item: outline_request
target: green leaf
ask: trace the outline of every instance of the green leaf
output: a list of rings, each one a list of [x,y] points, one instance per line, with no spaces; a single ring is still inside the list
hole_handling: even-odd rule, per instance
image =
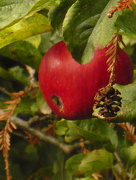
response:
[[[68,159],[66,163],[66,167],[70,173],[74,174],[78,174],[78,173],[82,174],[86,176],[89,176],[91,174],[101,170],[107,169],[112,167],[113,163],[113,155],[104,149],[98,149],[100,150],[95,150],[89,153],[85,154],[81,154],[75,155],[69,159]]]
[[[57,4],[58,4],[59,1],[57,0],[24,0],[1,0],[0,3],[0,29],[3,28],[8,25],[12,23],[12,24],[19,20],[20,19],[24,17],[29,15],[29,16],[34,14],[36,12],[44,8],[49,9],[53,6]]]
[[[21,101],[14,112],[14,115],[18,115],[20,113],[31,115],[34,115],[37,111],[38,113],[38,106],[36,102],[35,103],[35,98],[31,96],[31,97],[27,95],[21,100]]]
[[[51,177],[53,173],[52,171],[52,167],[51,166],[49,167],[43,167],[38,169],[31,177],[37,180],[39,180],[43,178],[45,176],[49,177],[47,176]]]
[[[52,27],[57,31],[58,31],[61,36],[61,34],[63,21],[65,18],[67,12],[70,7],[76,0],[62,0],[60,4],[57,6],[56,6],[49,11],[49,19],[51,22]]]
[[[25,70],[19,66],[15,66],[15,67],[9,69],[10,74],[14,77],[14,79],[20,82],[25,85],[29,85],[30,81],[29,83],[29,78],[28,74],[26,74]]]
[[[118,0],[104,0],[103,3],[100,0],[99,2],[87,0],[83,1],[81,0],[73,1],[63,0],[55,9],[50,11],[49,14],[50,14],[49,18],[54,29],[59,31],[60,35],[62,35],[67,44],[69,49],[72,54],[73,57],[80,63],[86,64],[87,63],[92,59],[93,55],[94,49],[103,48],[107,45],[112,38],[114,34],[118,31],[117,30],[114,26],[115,23],[118,16],[122,12],[117,12],[112,18],[108,18],[107,15],[108,11],[112,6],[116,5]]]
[[[28,145],[30,146],[26,146],[25,153],[27,153],[28,157],[30,157],[32,161],[34,161],[38,160],[39,156],[38,158],[38,151],[36,146],[32,146]]]
[[[107,151],[103,149],[99,149],[101,150],[95,150],[90,153],[87,154],[81,162],[81,164],[79,166],[79,171],[80,171],[86,174],[86,175],[90,175],[88,174],[92,173],[105,169],[112,167],[113,163],[113,155]]]
[[[48,20],[44,15],[36,13],[33,16],[26,18],[21,19],[21,20],[12,26],[6,28],[0,31],[0,48],[4,47],[5,46],[14,42],[22,40],[31,36],[32,36],[49,31],[52,29]]]
[[[53,45],[61,40],[59,36],[59,40],[57,35],[57,37],[56,38],[56,33],[49,32],[45,32],[47,33],[44,33],[40,35],[41,37],[41,42],[39,46],[39,51],[40,49],[41,54],[43,54],[48,51],[51,46],[53,46]]]
[[[35,48],[39,48],[39,46],[41,42],[41,35],[34,35],[36,36],[32,36],[28,38],[24,39],[24,41],[26,41],[33,45]]]
[[[112,18],[108,18],[107,15],[108,9],[109,11],[111,7],[116,5],[118,1],[119,0],[110,0],[109,2],[101,14],[101,16],[98,21],[96,25],[93,30],[93,31],[89,37],[88,41],[83,54],[82,59],[83,62],[86,63],[90,61],[91,58],[92,60],[94,50],[96,49],[103,48],[107,45],[112,38],[115,33],[117,33],[117,30],[114,25],[118,16],[122,13],[120,12],[116,12]]]
[[[20,41],[15,43],[14,43],[7,46],[1,49],[0,50],[0,54],[16,61],[24,65],[25,65],[25,64],[30,66],[34,68],[34,69],[38,69],[40,61],[41,61],[42,57],[39,50],[33,46],[33,45],[26,41]]]
[[[71,123],[67,125],[69,125],[69,129],[73,131],[74,133],[75,134],[82,137],[91,142],[91,144],[102,147],[106,147],[107,149],[112,151],[114,148],[115,150],[118,144],[118,138],[116,133],[107,123],[102,120],[92,118],[90,121],[90,119],[86,121],[86,124],[89,120],[90,127],[91,128],[87,129],[84,128],[85,120],[84,120],[76,125],[75,125]]]
[[[121,150],[121,155],[122,159],[126,162],[125,163],[129,164],[128,163],[132,165],[136,165],[136,144],[135,142],[132,146],[126,147]]]
[[[59,4],[60,0],[38,0],[37,2],[31,10],[28,15],[34,14],[34,13],[39,11],[43,9],[49,10],[53,7]]]
[[[56,123],[56,131],[55,129],[56,134],[62,136],[60,135],[65,135],[67,130],[68,130],[67,124],[66,120],[63,119],[59,121]]]
[[[118,17],[116,22],[115,25],[118,30],[123,35],[125,35],[129,37],[134,40],[135,39],[136,41],[136,20],[135,22],[136,16],[136,5],[133,6],[133,11],[130,11],[130,9],[123,11],[122,15]]]
[[[1,1],[0,2],[0,29],[3,28],[14,21],[24,16],[28,13],[38,0],[22,0],[24,1],[20,0],[3,0]]]
[[[76,155],[75,155],[70,158],[66,161],[66,168],[69,172],[73,174],[77,172],[79,168],[79,166],[81,162],[86,155],[85,153],[81,153]]]
[[[103,0],[103,2],[102,3],[94,0],[90,1],[91,0],[87,0],[81,1],[83,0],[78,0],[70,7],[63,22],[62,28],[64,39],[68,46],[68,47],[74,58],[80,61],[81,58],[87,43],[89,37],[92,32],[95,25],[100,17],[100,13],[102,12],[108,1],[109,0]],[[91,59],[89,58],[87,61],[88,61]],[[79,62],[82,63],[82,62],[83,61]]]
[[[36,93],[36,101],[39,109],[41,113],[46,114],[52,113],[51,112],[51,110],[44,99],[42,94],[40,90],[39,89]]]
[[[112,151],[117,148],[118,142],[118,138],[116,132],[104,121],[99,119],[93,118],[92,119],[79,121],[72,121],[64,120],[58,123],[57,124],[56,128],[60,131],[59,129],[63,127],[63,136],[65,132],[65,140],[66,142],[70,142],[76,139],[80,138],[84,138],[89,141],[93,145],[96,147],[104,147],[111,151]]]
[[[68,122],[69,123],[76,123],[71,121],[69,122],[67,120],[63,119],[61,120],[56,123],[56,127],[55,131],[58,135],[62,136],[60,135],[65,135],[65,140],[66,142],[70,142],[74,140],[76,135],[77,134],[73,133],[74,132],[70,130],[68,126]]]
[[[1,77],[8,80],[15,80],[14,76],[9,72],[6,70],[0,67],[0,77]]]
[[[124,86],[119,85],[115,85],[115,89],[116,88],[121,92],[122,100],[122,107],[117,116],[117,118],[115,118],[115,121],[119,122],[130,121],[135,120],[136,116],[136,84],[134,83],[132,84],[131,84]]]

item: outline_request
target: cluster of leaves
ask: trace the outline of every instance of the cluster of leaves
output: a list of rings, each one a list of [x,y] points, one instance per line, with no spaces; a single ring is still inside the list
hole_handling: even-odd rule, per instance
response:
[[[109,169],[112,169],[113,173],[117,179],[118,178],[125,179],[129,177],[131,179],[131,178],[134,174],[135,164],[135,155],[128,152],[129,151],[134,152],[136,139],[135,140],[134,144],[130,145],[130,141],[124,142],[123,143],[123,139],[117,139],[122,137],[117,135],[121,129],[118,127],[120,124],[116,124],[114,128],[117,130],[113,130],[112,125],[110,127],[106,122],[102,121],[104,120],[96,119],[95,118],[90,121],[87,120],[79,122],[79,121],[75,122],[71,122],[69,121],[63,120],[57,123],[57,133],[60,135],[64,135],[65,141],[67,142],[71,142],[75,141],[79,138],[83,137],[86,141],[84,141],[84,146],[83,153],[77,154],[73,156],[67,161],[66,166],[66,167],[69,171],[71,173],[75,176],[82,177],[81,180],[82,179],[86,179],[84,177],[88,177],[88,179],[92,180],[93,178],[94,173],[99,172],[102,170],[101,174],[101,178],[104,179],[111,179],[115,177],[112,174],[111,178],[108,173]],[[122,159],[123,163],[127,162],[126,166],[121,167],[123,165],[119,164],[120,159],[117,158],[117,156],[116,152],[120,151],[119,155]],[[130,146],[129,148],[124,147],[124,143],[128,143]],[[125,128],[126,124],[122,124],[120,125]],[[129,130],[125,132],[129,134],[130,128],[128,128]],[[125,168],[118,171],[117,168]],[[119,144],[122,140],[122,144],[119,145]],[[122,134],[123,136],[123,130],[120,135]],[[128,177],[127,173],[130,173]],[[87,152],[86,150],[87,147]]]
[[[39,180],[43,179],[62,180],[93,180],[98,179],[102,180],[111,179],[134,180],[136,177],[135,171],[136,167],[136,140],[135,129],[136,107],[136,101],[135,74],[134,77],[134,83],[126,86],[115,85],[114,87],[121,92],[122,102],[122,107],[118,114],[110,124],[103,120],[96,118],[80,121],[71,121],[61,120],[52,114],[50,110],[45,103],[38,88],[37,74],[39,65],[43,55],[50,46],[56,42],[63,39],[66,43],[74,58],[80,63],[88,63],[92,58],[94,49],[105,47],[111,40],[115,33],[123,35],[124,42],[128,47],[127,51],[132,58],[135,68],[136,38],[136,6],[134,0],[123,0],[118,2],[118,0],[103,0],[103,2],[94,0],[27,0],[4,0],[0,2],[0,79],[1,83],[0,88],[0,144],[5,158],[7,177],[5,177],[3,156],[0,155],[1,168],[0,169],[0,180],[11,180],[10,173],[13,179],[18,179],[22,180],[26,179]],[[48,143],[42,142],[33,135],[39,136],[35,132],[54,137],[53,141],[49,141]],[[14,118],[23,119],[26,126],[22,126],[23,130],[17,129],[18,125],[13,123]],[[109,14],[113,17],[108,19]],[[38,117],[36,120],[32,117]],[[7,106],[5,108],[5,101]]]

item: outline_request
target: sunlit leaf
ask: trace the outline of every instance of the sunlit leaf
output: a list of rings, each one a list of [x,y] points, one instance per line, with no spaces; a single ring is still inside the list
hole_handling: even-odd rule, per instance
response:
[[[52,113],[51,112],[51,110],[44,99],[42,95],[40,90],[38,90],[37,93],[36,99],[38,107],[39,108],[41,113],[46,114]]]
[[[62,119],[63,120],[58,121],[56,125],[56,131],[55,129],[56,134],[62,136],[60,135],[65,135],[67,130],[68,130],[67,123],[66,121]]]
[[[37,36],[32,36],[28,38],[24,39],[24,41],[26,41],[33,45],[35,48],[38,48],[41,42],[41,36],[39,35],[35,35]]]
[[[7,45],[12,43],[29,37],[32,36],[49,31],[52,29],[48,20],[44,15],[36,13],[33,16],[26,18],[21,19],[21,20],[12,26],[6,28],[0,31],[0,48],[1,48]]]
[[[95,150],[89,153],[85,154],[81,154],[75,155],[69,159],[68,159],[66,163],[66,167],[70,173],[74,174],[78,174],[78,173],[86,175],[86,176],[98,171],[112,167],[113,163],[113,155],[105,150],[103,149],[98,149],[100,150]]]
[[[25,0],[4,0],[0,1],[0,18],[1,16],[0,23],[0,29],[6,26],[12,22],[24,16],[28,13],[38,0],[29,0],[31,1]]]
[[[59,3],[59,0],[26,0],[1,0],[0,3],[0,29],[3,28],[8,25],[12,23],[12,24],[19,20],[20,19],[24,17],[30,15],[28,16],[32,15],[36,12],[44,8],[49,9],[53,6]]]

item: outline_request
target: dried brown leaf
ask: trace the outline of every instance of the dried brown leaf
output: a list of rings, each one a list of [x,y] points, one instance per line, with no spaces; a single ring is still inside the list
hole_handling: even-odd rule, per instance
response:
[[[112,18],[113,14],[118,11],[126,10],[128,8],[132,11],[133,10],[132,3],[136,4],[136,1],[134,0],[120,0],[119,2],[118,0],[118,5],[116,6],[110,7],[113,9],[109,11],[108,10],[107,16],[110,18]]]
[[[106,52],[105,56],[106,54],[106,56],[110,54],[114,51],[114,47],[112,46],[110,46]]]
[[[99,173],[101,172],[96,172],[92,174],[92,177],[97,180],[99,180],[97,179],[104,177]]]
[[[14,92],[10,94],[12,95],[11,99],[21,98],[27,93],[24,91],[20,91],[18,92]]]
[[[10,121],[10,124],[13,129],[17,129],[16,125]]]
[[[36,86],[34,84],[34,77],[35,71],[29,67],[27,67],[28,71],[30,75],[30,86],[25,88],[27,89],[24,91],[22,91],[10,93],[10,98],[11,100],[4,102],[4,103],[6,107],[2,109],[3,113],[0,113],[0,121],[6,120],[5,126],[1,132],[0,130],[0,150],[2,150],[3,155],[5,163],[6,175],[7,180],[10,180],[11,178],[9,168],[9,164],[8,160],[10,147],[10,134],[13,130],[17,128],[11,121],[11,118],[16,108],[19,104],[24,96],[28,93],[32,91]]]
[[[106,63],[111,64],[116,57],[116,54],[111,54],[111,55],[108,59]]]
[[[107,46],[107,50],[105,54],[106,55],[110,56],[109,57],[107,60],[108,67],[107,71],[110,72],[110,77],[109,82],[112,86],[113,85],[116,79],[115,80],[116,76],[115,77],[116,69],[116,64],[119,59],[119,42],[123,42],[122,40],[122,36],[118,34],[115,34],[114,36]]]
[[[16,100],[11,100],[13,101],[7,101],[3,103],[5,104],[15,104]]]
[[[121,128],[125,130],[125,132],[124,136],[133,143],[136,143],[136,138],[135,133],[136,127],[131,124],[128,122],[126,123],[117,123],[117,125],[121,127]]]
[[[10,114],[10,112],[8,111],[6,112],[5,112],[1,114],[0,115],[0,121],[7,120],[9,118]]]
[[[8,126],[8,131],[11,133],[13,130],[11,126]]]

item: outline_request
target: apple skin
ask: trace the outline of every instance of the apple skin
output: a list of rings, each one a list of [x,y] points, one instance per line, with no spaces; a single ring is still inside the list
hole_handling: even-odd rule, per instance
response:
[[[65,42],[61,41],[51,47],[44,56],[41,62],[39,69],[39,84],[43,95],[47,103],[54,113],[55,113],[60,117],[71,120],[84,119],[91,118],[93,110],[94,101],[94,97],[97,91],[101,88],[107,85],[109,81],[109,75],[110,75],[107,71],[108,66],[106,62],[109,56],[105,56],[105,54],[107,47],[103,49],[95,51],[92,61],[84,65],[77,62],[73,59],[67,48]],[[117,63],[116,78],[116,83],[122,85],[126,85],[133,82],[133,69],[131,60],[127,54],[120,48],[119,53],[120,53],[119,60]],[[55,103],[55,98],[57,99]]]

